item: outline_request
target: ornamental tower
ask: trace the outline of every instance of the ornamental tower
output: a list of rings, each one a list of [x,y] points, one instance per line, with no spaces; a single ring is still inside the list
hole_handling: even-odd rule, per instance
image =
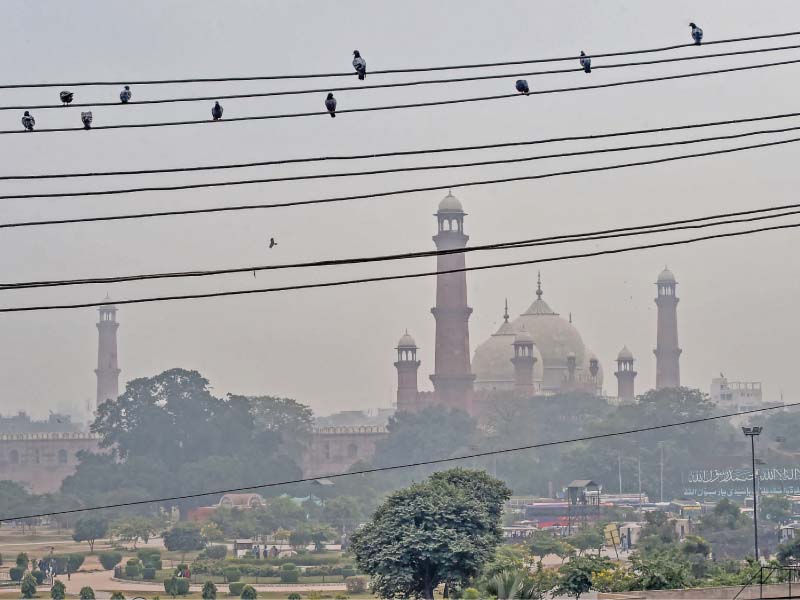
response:
[[[514,390],[516,395],[523,397],[531,397],[535,394],[534,379],[534,365],[537,359],[534,353],[534,340],[524,329],[517,333],[513,342],[514,356],[511,360],[514,366],[515,376],[515,381]]]
[[[436,215],[439,232],[433,237],[437,250],[446,253],[437,255],[437,278],[436,305],[431,311],[436,321],[434,374],[430,377],[434,386],[437,402],[446,406],[472,412],[474,376],[471,371],[468,321],[472,310],[467,304],[467,295],[465,267],[465,258],[463,252],[469,238],[463,231],[464,213],[461,203],[450,192],[440,203]]]
[[[397,346],[397,360],[394,364],[397,370],[397,411],[415,411],[418,407],[418,371],[420,364],[416,354],[418,349],[414,339],[407,331],[400,339]]]
[[[672,272],[666,266],[659,276],[657,282],[657,297],[655,301],[658,309],[657,328],[657,345],[654,351],[656,358],[656,389],[680,387],[680,377],[679,358],[682,351],[678,344],[677,305],[679,301],[676,295],[676,280]]]
[[[632,403],[635,397],[634,381],[637,374],[634,370],[634,357],[628,348],[625,345],[620,351],[616,360],[617,364],[617,371],[614,373],[618,380],[618,400]]]
[[[116,400],[119,394],[119,375],[121,371],[118,366],[117,347],[117,332],[119,325],[116,319],[117,307],[109,302],[99,308],[98,337],[98,361],[96,370],[97,384],[96,408],[103,402],[109,399]],[[106,300],[110,300],[107,295]]]

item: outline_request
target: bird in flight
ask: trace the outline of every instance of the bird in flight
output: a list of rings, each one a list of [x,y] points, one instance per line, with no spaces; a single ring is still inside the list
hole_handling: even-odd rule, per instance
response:
[[[332,118],[335,118],[335,114],[337,103],[337,101],[332,93],[328,93],[327,97],[325,101],[325,105],[330,114]]]
[[[366,76],[366,62],[364,58],[360,54],[359,50],[354,50],[353,54],[354,58],[352,62],[354,68],[358,76],[358,80],[364,80]]]
[[[270,240],[269,247],[270,249],[277,245],[277,243],[274,238],[271,237]]]
[[[124,104],[129,102],[132,96],[132,94],[128,85],[126,85],[122,91],[120,93],[119,98],[120,96],[120,101]]]

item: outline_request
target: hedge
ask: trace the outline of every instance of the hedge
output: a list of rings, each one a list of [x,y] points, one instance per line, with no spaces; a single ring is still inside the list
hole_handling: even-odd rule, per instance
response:
[[[165,592],[174,597],[180,595],[188,595],[190,583],[188,579],[184,578],[179,578],[174,576],[165,580],[164,583]]]
[[[353,576],[345,579],[345,584],[347,592],[354,594],[359,594],[365,592],[367,588],[367,581],[366,577],[362,576]]]
[[[130,578],[136,578],[140,573],[140,568],[139,564],[138,559],[132,559],[134,562],[129,561],[125,568],[125,575]]]
[[[240,597],[245,584],[244,582],[235,582],[229,584],[229,592],[230,596],[236,597]]]
[[[299,579],[299,572],[296,570],[283,570],[280,574],[281,583],[297,583]]]
[[[212,545],[207,547],[204,551],[206,557],[210,559],[224,559],[227,553],[227,547],[223,545]]]
[[[225,577],[226,581],[230,583],[237,582],[241,579],[241,572],[238,568],[232,567],[223,569],[223,576]]]
[[[99,558],[101,565],[107,570],[112,570],[116,565],[120,563],[123,557],[122,553],[116,552],[104,552],[99,554]]]
[[[25,569],[21,567],[11,567],[9,570],[10,577],[12,581],[21,581],[22,578],[25,572]]]
[[[146,580],[154,580],[156,576],[156,569],[152,567],[144,567],[142,570],[142,578]]]

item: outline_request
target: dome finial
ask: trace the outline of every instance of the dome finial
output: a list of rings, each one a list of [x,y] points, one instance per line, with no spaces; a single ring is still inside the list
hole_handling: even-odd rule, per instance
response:
[[[538,272],[537,273],[537,289],[536,294],[538,298],[542,297],[543,293],[541,285],[541,275],[540,271]]]
[[[503,316],[505,322],[508,323],[509,319],[508,308],[508,302],[506,297],[505,302],[505,308]]]

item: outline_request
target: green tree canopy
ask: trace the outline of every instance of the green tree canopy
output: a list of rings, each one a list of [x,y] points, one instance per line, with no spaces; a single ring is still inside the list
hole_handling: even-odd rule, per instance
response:
[[[510,490],[500,481],[494,479],[495,490],[487,487],[491,480],[482,472],[455,469],[391,494],[377,510],[372,520],[353,534],[351,548],[361,569],[372,576],[374,591],[385,597],[432,598],[434,589],[440,584],[463,586],[469,578],[476,576],[483,564],[490,559],[501,539],[499,518],[503,503],[510,495]],[[492,497],[500,502],[493,505]]]
[[[73,540],[77,542],[87,541],[91,552],[93,552],[95,541],[100,538],[106,535],[108,528],[108,524],[106,520],[98,516],[88,516],[77,519],[73,534]]]

